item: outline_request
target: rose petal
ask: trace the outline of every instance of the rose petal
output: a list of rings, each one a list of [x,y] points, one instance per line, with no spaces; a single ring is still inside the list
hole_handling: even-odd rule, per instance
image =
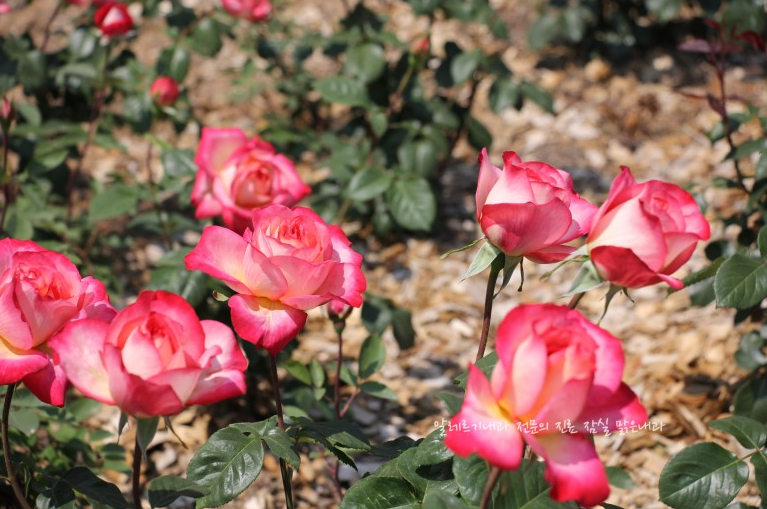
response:
[[[306,321],[307,316],[304,312],[267,299],[240,295],[234,295],[229,301],[234,329],[241,337],[259,347],[267,349],[271,354],[276,355],[300,332]]]
[[[487,149],[483,148],[479,156],[479,161],[480,167],[475,200],[476,206],[477,219],[479,222],[482,209],[486,202],[488,196],[493,187],[501,177],[502,170],[492,165],[488,156]]]
[[[483,206],[481,225],[483,231],[491,243],[510,256],[523,256],[529,253],[537,252],[546,247],[556,243],[567,231],[571,222],[571,215],[566,205],[556,199],[545,204],[521,203],[490,204]]]
[[[0,339],[0,385],[7,385],[21,381],[25,376],[43,369],[48,365],[48,356],[44,353],[35,349],[20,351],[9,347],[5,342]]]
[[[68,379],[66,374],[61,366],[54,364],[49,358],[49,362],[45,368],[39,371],[30,374],[24,377],[23,382],[28,389],[39,399],[44,402],[52,405],[61,407],[64,405]]]

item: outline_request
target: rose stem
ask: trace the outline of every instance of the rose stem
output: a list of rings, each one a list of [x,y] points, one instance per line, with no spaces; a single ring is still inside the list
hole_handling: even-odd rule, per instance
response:
[[[575,309],[579,302],[585,294],[585,292],[581,292],[574,295],[572,297],[567,306],[568,309]]]
[[[271,375],[278,427],[284,432],[285,428],[281,398],[279,387],[279,381],[277,371],[277,363],[275,354],[270,354]],[[280,467],[283,484],[283,488],[285,493],[286,503],[288,509],[293,509],[293,503],[291,479],[292,473],[285,460],[280,457]]]
[[[501,469],[497,467],[491,467],[488,478],[484,488],[479,509],[486,509],[491,498],[493,490],[499,479],[501,474]]]
[[[134,453],[132,471],[132,490],[134,506],[135,509],[142,509],[140,483],[140,475],[143,453],[140,446],[138,432],[135,441]]]
[[[475,362],[479,361],[484,355],[487,343],[487,338],[489,332],[495,286],[498,276],[505,263],[505,256],[499,255],[491,263],[486,292],[482,327],[478,350]]]
[[[344,417],[341,411],[341,405],[340,384],[341,370],[343,358],[343,331],[345,327],[345,319],[337,319],[332,322],[338,338],[338,353],[336,375],[334,382],[334,406],[336,417],[339,421]],[[338,499],[342,500],[343,494],[339,479],[340,460],[337,460],[332,470],[333,476],[333,481]]]
[[[31,509],[17,480],[11,461],[11,454],[8,433],[8,426],[11,403],[16,384],[8,384],[4,403],[1,423],[2,427],[2,447],[8,478],[13,490],[15,496],[20,505],[24,509]]]
[[[6,214],[12,200],[13,200],[12,177],[8,164],[8,155],[9,149],[8,142],[9,132],[2,132],[2,141],[3,145],[2,150],[2,175],[0,179],[2,181],[3,203],[2,213],[0,215],[0,234],[2,234],[6,218]]]
[[[56,18],[65,2],[58,2],[44,29],[44,37],[39,50],[42,54],[44,52],[46,47],[49,40],[51,30],[54,19]]]

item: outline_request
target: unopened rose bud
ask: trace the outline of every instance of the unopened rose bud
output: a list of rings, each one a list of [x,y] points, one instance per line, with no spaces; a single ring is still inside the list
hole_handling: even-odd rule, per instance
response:
[[[12,9],[11,5],[4,1],[0,0],[0,15],[9,13]]]
[[[331,320],[335,322],[340,321],[344,321],[350,314],[353,308],[346,303],[340,300],[332,300],[326,304],[325,309],[328,316]]]
[[[179,85],[174,79],[166,76],[156,78],[150,88],[150,95],[156,104],[161,107],[172,106],[178,98],[180,94]]]
[[[107,1],[101,5],[94,15],[94,23],[104,35],[110,38],[126,34],[133,28],[133,20],[125,4],[114,1]]]
[[[424,56],[429,54],[430,50],[430,40],[428,36],[426,36],[415,43],[413,47],[413,51],[416,55],[420,56]]]
[[[11,101],[7,98],[3,98],[2,102],[0,104],[0,126],[2,127],[2,131],[6,133],[10,130],[10,127],[15,119],[15,110]]]

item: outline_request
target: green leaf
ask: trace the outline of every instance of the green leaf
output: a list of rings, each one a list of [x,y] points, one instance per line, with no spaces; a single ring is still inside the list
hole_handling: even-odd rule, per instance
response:
[[[181,177],[193,177],[197,171],[197,166],[194,160],[194,155],[190,150],[173,148],[168,150],[163,150],[161,157],[164,173],[170,176],[178,178]]]
[[[386,131],[388,127],[388,118],[385,111],[379,108],[371,108],[369,111],[369,120],[372,129],[376,136],[381,137]]]
[[[471,509],[462,500],[451,494],[437,490],[429,490],[423,500],[423,509]]]
[[[68,483],[60,479],[49,489],[39,494],[36,500],[36,509],[75,509],[75,494]]]
[[[37,430],[39,428],[40,422],[37,411],[31,409],[19,408],[15,408],[9,415],[9,423],[10,427],[15,429],[28,436],[33,435]]]
[[[352,423],[347,421],[337,421],[315,422],[305,418],[297,418],[300,425],[300,432],[305,435],[313,438],[326,445],[329,449],[334,448],[341,448],[356,451],[369,451],[371,447],[367,439],[358,427]],[[351,465],[354,465],[350,458],[337,454],[341,451],[335,451],[331,450],[339,459]]]
[[[190,461],[187,472],[187,478],[208,488],[210,493],[197,500],[197,507],[214,507],[222,505],[234,499],[256,480],[261,470],[264,458],[264,451],[261,437],[257,435],[246,436],[235,428],[228,427],[215,432]]]
[[[394,401],[398,401],[398,395],[388,387],[380,382],[370,381],[366,381],[359,386],[361,391],[367,394],[380,398]]]
[[[276,418],[273,417],[268,421],[270,424],[261,434],[263,440],[269,448],[272,453],[278,457],[285,460],[296,472],[300,466],[300,456],[296,453],[294,442],[286,432],[278,427],[276,423]]]
[[[622,468],[614,466],[609,466],[605,468],[608,478],[609,483],[613,486],[624,489],[632,489],[635,485],[629,474]]]
[[[476,49],[462,53],[453,58],[450,64],[450,71],[454,84],[460,84],[470,79],[479,67],[484,57],[484,56],[481,50]]]
[[[528,82],[522,82],[519,86],[519,90],[525,98],[531,100],[547,113],[554,114],[553,96],[547,91],[543,90]]]
[[[748,449],[758,449],[764,446],[767,441],[767,429],[764,424],[745,416],[737,415],[715,420],[708,423],[711,427],[729,434],[736,438],[741,445]]]
[[[181,84],[186,77],[190,66],[190,56],[187,50],[180,46],[173,47],[164,49],[160,57],[157,62],[157,74],[160,76],[169,76],[177,82]]]
[[[310,386],[312,385],[311,376],[308,368],[304,365],[297,361],[293,360],[289,360],[282,365],[290,375],[305,384]]]
[[[155,435],[159,424],[159,417],[155,417],[151,418],[137,418],[137,430],[136,439],[144,457],[146,460],[146,452],[148,447]]]
[[[502,474],[498,489],[494,495],[493,509],[577,509],[578,505],[572,502],[564,503],[558,503],[550,498],[550,487],[543,477],[544,463],[536,461],[525,460],[519,469]]]
[[[323,386],[325,381],[325,373],[323,368],[316,359],[312,359],[312,360],[309,366],[309,369],[312,385],[313,386],[318,388]]]
[[[416,139],[408,142],[400,146],[397,151],[397,155],[400,166],[406,173],[426,178],[430,178],[434,176],[437,163],[437,150],[435,144],[428,140],[424,139]]]
[[[71,57],[75,60],[82,60],[86,59],[92,55],[96,49],[99,41],[98,37],[92,32],[84,28],[78,28],[70,35],[68,47]]]
[[[416,15],[429,14],[433,13],[440,4],[440,0],[409,0],[411,6],[413,11]]]
[[[359,377],[364,379],[370,377],[382,367],[386,359],[386,350],[380,336],[376,334],[370,334],[363,343],[360,352],[358,362],[358,371]]]
[[[359,201],[367,201],[386,192],[390,186],[392,180],[389,174],[385,171],[379,168],[373,167],[367,167],[353,175],[348,184],[345,192],[349,199]]]
[[[96,503],[101,504],[102,507],[110,509],[121,509],[130,507],[117,486],[101,479],[86,467],[75,467],[67,472],[61,479],[67,482],[75,491],[85,496],[93,506]]]
[[[458,491],[457,483],[453,477],[451,468],[452,464],[452,458],[438,463],[419,465],[415,458],[417,450],[412,448],[403,452],[396,461],[397,472],[413,486],[418,494],[422,496],[428,491],[434,490],[447,492],[452,494]]]
[[[386,66],[386,62],[384,54],[384,49],[379,44],[371,43],[366,43],[351,47],[347,53],[345,67],[346,73],[361,80],[365,83],[369,83],[377,79],[382,73]]]
[[[171,505],[177,499],[182,496],[194,498],[200,498],[208,493],[207,488],[185,478],[177,476],[169,475],[156,478],[151,481],[148,490],[148,499],[151,507],[163,507]]]
[[[444,402],[448,412],[451,416],[457,414],[461,408],[463,403],[463,396],[455,394],[451,392],[445,391],[440,391],[435,394],[435,396]]]
[[[475,149],[480,150],[487,148],[489,149],[492,144],[492,136],[484,125],[471,115],[467,115],[465,119],[465,123],[467,131],[467,137],[468,141]]]
[[[527,32],[528,43],[533,50],[537,51],[542,49],[550,43],[560,33],[562,21],[561,15],[552,13],[546,13],[537,18],[530,27]]]
[[[463,277],[462,280],[467,279],[483,271],[493,263],[499,257],[505,256],[501,250],[493,245],[489,242],[485,242],[475,256]]]
[[[737,391],[733,399],[734,414],[750,417],[760,422],[767,422],[767,379],[763,376],[745,382]]]
[[[759,230],[757,239],[757,243],[760,253],[763,258],[767,258],[767,224]]]
[[[718,306],[739,308],[743,309],[751,307],[762,301],[767,294],[767,267],[763,260],[751,258],[741,254],[735,254],[725,261],[717,272],[714,287]]]
[[[392,216],[399,225],[409,230],[416,231],[430,231],[436,217],[437,205],[436,198],[428,182],[424,178],[407,179],[395,179],[387,192],[386,201]]]
[[[204,56],[211,57],[216,55],[222,47],[221,35],[222,31],[221,27],[218,22],[210,18],[204,18],[197,24],[188,40],[192,49]]]
[[[660,476],[659,491],[661,501],[675,509],[720,509],[730,502],[737,494],[748,479],[749,471],[747,464],[732,453],[713,443],[698,443],[687,448],[672,458],[665,466]]]
[[[404,479],[393,477],[379,477],[374,475],[363,479],[349,489],[340,504],[339,509],[421,509],[421,505],[413,492],[411,487]]]
[[[733,159],[740,159],[748,157],[757,152],[765,150],[767,147],[767,139],[763,138],[758,138],[746,141],[737,147],[731,155]]]
[[[47,72],[46,60],[44,55],[40,51],[34,50],[25,54],[18,62],[18,75],[21,83],[26,89],[34,91],[41,88],[46,84]]]
[[[522,105],[521,100],[521,96],[518,85],[509,78],[498,78],[492,84],[488,94],[488,101],[493,111],[498,114],[502,113],[506,109],[512,107],[519,109]]]
[[[392,305],[385,299],[374,295],[366,294],[364,300],[361,312],[363,324],[367,331],[372,335],[381,335],[391,323],[392,319]]]
[[[420,442],[415,451],[414,461],[416,466],[440,463],[453,457],[452,451],[447,448],[444,443],[445,432],[441,427],[432,432]]]
[[[465,459],[458,456],[454,457],[452,470],[455,478],[458,484],[460,494],[462,498],[474,506],[479,506],[484,488],[487,481],[489,472],[487,462],[475,454],[473,454]]]
[[[332,76],[315,81],[314,88],[326,102],[343,104],[351,106],[364,106],[369,105],[370,101],[364,83],[355,79],[341,76]]]
[[[682,0],[645,0],[645,5],[651,13],[658,17],[659,21],[664,22],[672,21],[677,15],[682,5]]]
[[[391,310],[392,316],[392,326],[393,334],[399,346],[400,350],[406,350],[413,347],[415,344],[415,331],[412,322],[412,314],[408,309],[396,308]]]
[[[764,344],[764,338],[758,333],[753,331],[743,335],[740,342],[739,347],[735,354],[735,359],[739,366],[746,370],[752,371],[767,363],[767,355],[763,352]]]
[[[452,254],[464,251],[470,249],[480,242],[486,238],[482,237],[473,241],[469,244],[452,250],[445,253],[440,256],[441,260],[446,258]]]
[[[200,271],[189,271],[184,264],[184,257],[190,251],[187,247],[179,250],[172,251],[164,255],[158,262],[157,268],[151,272],[149,289],[160,289],[179,294],[193,306],[197,306],[205,300],[209,293],[207,283],[210,277]]]
[[[601,285],[605,282],[598,273],[594,265],[591,261],[587,261],[582,265],[569,290],[564,296],[569,296],[588,291]]]
[[[152,122],[152,103],[147,93],[140,95],[133,95],[126,98],[123,104],[123,114],[133,130],[138,133],[144,133],[150,130]]]
[[[764,507],[764,501],[767,496],[767,457],[764,450],[758,450],[751,458],[751,462],[754,467],[755,475],[755,480],[763,501],[761,507]]]

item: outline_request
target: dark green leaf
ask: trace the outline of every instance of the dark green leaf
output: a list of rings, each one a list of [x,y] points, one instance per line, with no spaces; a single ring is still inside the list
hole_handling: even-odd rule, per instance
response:
[[[415,458],[417,450],[412,448],[403,452],[397,460],[397,472],[413,486],[418,494],[422,496],[428,491],[434,490],[447,492],[453,494],[458,492],[457,484],[452,474],[452,458],[438,463],[419,465]]]
[[[63,480],[59,480],[49,489],[39,494],[36,500],[36,509],[75,509],[75,494],[70,485]]]
[[[33,435],[37,430],[39,428],[40,422],[37,411],[31,409],[19,408],[15,408],[9,415],[9,424],[11,428],[15,429],[28,436]]]
[[[485,126],[471,115],[467,115],[465,121],[467,132],[467,138],[469,142],[475,149],[480,150],[487,148],[489,149],[492,144],[492,136]]]
[[[435,219],[437,206],[436,199],[429,183],[423,177],[413,179],[396,179],[387,192],[386,199],[390,212],[397,224],[409,230],[416,231],[429,231]]]
[[[149,502],[152,507],[163,507],[171,505],[177,499],[182,496],[194,498],[200,498],[208,493],[207,488],[182,477],[169,475],[157,478],[151,481],[148,490],[148,496]]]
[[[748,479],[749,471],[747,464],[732,453],[713,443],[698,443],[687,448],[672,458],[665,466],[660,476],[659,491],[661,501],[676,509],[720,509],[730,502],[737,494]]]
[[[546,13],[537,18],[527,32],[528,43],[533,50],[537,51],[542,49],[550,43],[560,33],[562,21],[561,15],[553,13]]]
[[[412,324],[412,314],[408,309],[396,308],[392,310],[392,327],[394,336],[401,350],[406,350],[413,347],[415,344],[415,331]]]
[[[180,46],[173,46],[175,47],[165,49],[162,53],[157,65],[157,74],[161,76],[169,76],[177,82],[181,84],[186,77],[190,66],[190,56],[187,50]]]
[[[372,129],[375,134],[379,137],[383,136],[386,131],[388,127],[388,118],[385,111],[379,108],[371,108],[369,111],[369,120]]]
[[[394,401],[398,401],[398,396],[390,388],[379,382],[371,381],[366,381],[359,386],[362,391],[367,394],[380,398]]]
[[[723,263],[717,272],[714,286],[717,300],[717,305],[723,307],[748,308],[757,304],[767,296],[767,267],[764,260],[754,259],[741,254],[735,254]]]
[[[188,479],[209,488],[209,493],[197,501],[197,507],[216,507],[231,501],[255,481],[261,470],[264,458],[264,451],[261,437],[257,435],[246,436],[236,429],[229,427],[215,432],[190,461],[187,472]]]
[[[605,468],[608,478],[609,483],[613,486],[624,489],[632,489],[635,485],[629,474],[622,468],[614,466],[609,466]]]
[[[370,377],[382,367],[386,359],[386,350],[380,336],[376,334],[372,334],[363,342],[359,356],[359,364],[358,373],[360,378],[364,379]]]
[[[370,450],[370,445],[367,439],[358,427],[352,423],[347,421],[337,421],[315,422],[305,418],[300,418],[301,431],[309,436],[323,440],[335,447],[358,451],[366,451]]]
[[[734,413],[737,415],[742,415],[750,417],[760,422],[767,422],[767,379],[763,376],[745,382],[738,390],[734,397]]]
[[[480,65],[484,57],[483,53],[478,49],[462,53],[453,58],[450,64],[450,70],[452,79],[455,84],[460,84],[470,79],[473,75]]]
[[[216,55],[222,47],[222,42],[221,37],[222,29],[218,22],[210,18],[203,18],[196,26],[192,32],[189,41],[192,49],[204,56],[211,57]]]
[[[18,63],[18,75],[21,83],[27,90],[36,90],[42,87],[46,84],[47,72],[45,56],[40,52],[36,50],[29,52],[23,56]]]
[[[340,76],[333,76],[318,80],[314,83],[314,87],[319,93],[322,98],[327,102],[343,104],[351,106],[365,106],[370,103],[365,86],[362,82],[351,78]]]
[[[672,20],[677,16],[682,4],[682,0],[645,0],[645,5],[649,11],[655,15],[662,22],[668,22]]]
[[[312,359],[309,368],[310,376],[313,387],[323,387],[325,380],[325,373],[323,368],[320,364],[316,359]]]
[[[465,502],[454,495],[438,490],[429,490],[424,498],[422,509],[469,509]]]
[[[448,412],[451,416],[457,414],[461,407],[463,403],[463,396],[458,395],[451,392],[445,391],[440,391],[435,394],[435,396],[444,402]]]
[[[415,451],[414,461],[416,466],[440,463],[453,457],[452,451],[447,448],[444,443],[444,429],[440,428],[433,431],[421,441]]]
[[[440,0],[409,0],[412,8],[415,14],[419,15],[424,14],[430,14],[440,5]]]
[[[269,420],[270,424],[262,433],[262,438],[269,448],[272,453],[278,457],[284,459],[293,469],[298,470],[300,466],[300,458],[295,450],[295,444],[285,431],[276,426],[276,419],[273,418]]]
[[[108,509],[120,509],[129,507],[118,487],[97,477],[92,471],[85,467],[75,467],[67,472],[63,477],[62,480],[67,482],[75,491],[85,496],[92,504],[97,503]]]
[[[767,441],[767,429],[764,424],[746,416],[736,415],[715,420],[708,423],[711,427],[727,433],[735,437],[742,446],[748,449],[758,449],[764,446]]]
[[[479,360],[474,365],[483,372],[486,378],[490,379],[492,372],[497,364],[498,358],[496,351],[492,351]],[[455,378],[455,383],[465,390],[468,377],[468,373],[466,372]]]
[[[307,385],[312,386],[311,375],[308,368],[304,365],[297,361],[293,360],[289,360],[283,364],[283,366],[289,374],[298,380]]]
[[[464,458],[457,456],[454,458],[452,470],[455,478],[458,484],[460,494],[462,498],[474,506],[478,506],[480,503],[484,487],[487,482],[489,472],[487,462],[473,453],[470,457]]]
[[[767,364],[767,356],[764,352],[764,339],[758,332],[749,332],[742,336],[739,347],[735,355],[735,360],[741,368],[752,371],[763,365]]]
[[[528,82],[522,82],[519,86],[519,90],[525,98],[532,101],[545,111],[552,114],[554,113],[553,98],[551,94],[547,91],[545,91]]]
[[[384,193],[391,186],[391,178],[387,172],[381,169],[374,167],[368,167],[354,174],[347,186],[346,193],[350,199],[360,201],[367,201]]]
[[[194,158],[194,154],[190,151],[186,149],[178,149],[174,148],[169,150],[163,150],[161,157],[164,172],[168,175],[176,178],[183,177],[191,177],[196,174],[197,168]]]
[[[392,320],[392,305],[382,298],[368,294],[366,294],[362,308],[362,318],[363,324],[368,332],[372,335],[382,335],[386,329],[390,324]]]
[[[365,83],[371,82],[377,79],[382,73],[386,65],[383,48],[379,45],[374,43],[366,43],[351,47],[347,53],[345,68],[347,73],[354,77],[358,78]]]
[[[551,499],[550,492],[550,487],[543,477],[544,463],[537,461],[525,460],[519,469],[502,474],[498,490],[495,494],[493,509],[577,509],[578,505],[572,502],[564,503],[558,503]]]
[[[370,451],[373,455],[384,458],[397,458],[401,453],[415,445],[415,441],[409,437],[405,436],[402,436],[379,445],[372,446]],[[380,470],[375,473],[380,473]]]
[[[144,133],[149,131],[151,127],[152,119],[151,100],[146,93],[141,95],[133,95],[126,98],[123,104],[123,114],[133,130],[138,133]]]
[[[92,224],[102,220],[109,219],[128,213],[134,213],[138,200],[138,188],[117,182],[109,185],[101,192],[95,194],[90,204],[89,217],[89,222]]]
[[[757,243],[760,253],[763,258],[767,258],[767,226],[763,226],[759,231],[757,239]]]
[[[407,482],[401,478],[370,476],[362,480],[350,488],[340,504],[339,509],[421,509],[421,505]]]
[[[155,435],[159,424],[159,417],[155,417],[151,418],[137,418],[137,430],[136,439],[144,457],[146,460],[146,451],[148,447]]]
[[[97,47],[99,41],[97,36],[92,32],[84,28],[79,28],[70,35],[68,48],[71,55],[74,60],[79,60],[88,59],[94,52]]]
[[[513,107],[519,109],[521,106],[521,97],[518,86],[511,78],[498,78],[493,83],[489,91],[488,100],[491,107],[494,112],[499,114],[508,108]]]
[[[754,467],[755,475],[755,480],[760,492],[763,501],[761,506],[764,507],[764,501],[767,496],[767,457],[764,450],[758,450],[751,458],[751,462]]]
[[[754,153],[764,150],[767,146],[767,139],[763,138],[758,138],[756,139],[748,140],[737,147],[731,155],[735,159],[740,159],[748,157]]]
[[[408,142],[400,146],[397,152],[398,159],[401,167],[405,172],[409,174],[427,178],[433,177],[437,162],[437,150],[435,144],[428,140],[424,139],[416,139]]]

